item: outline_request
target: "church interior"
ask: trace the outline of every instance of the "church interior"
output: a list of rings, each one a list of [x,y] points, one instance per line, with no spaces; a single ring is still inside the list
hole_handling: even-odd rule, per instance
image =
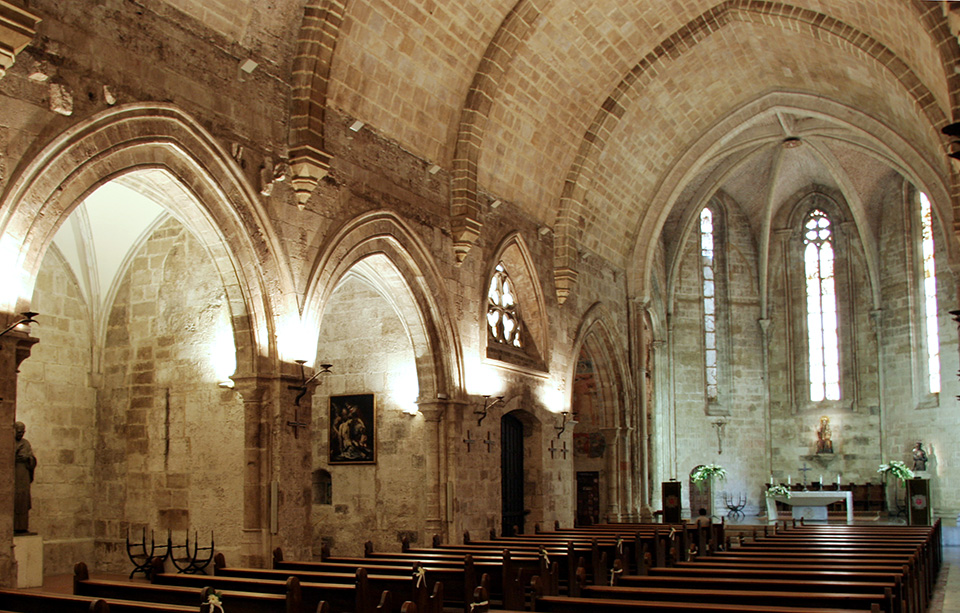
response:
[[[100,571],[129,572],[129,541],[186,537],[247,566],[266,566],[276,546],[293,559],[315,559],[323,549],[357,557],[368,539],[377,550],[519,529],[659,520],[665,506],[662,483],[680,482],[682,514],[694,518],[702,505],[718,520],[732,510],[763,524],[768,485],[841,486],[866,493],[858,517],[889,519],[907,502],[903,484],[878,469],[902,461],[929,483],[929,510],[951,539],[960,511],[958,284],[960,265],[960,133],[948,134],[960,117],[960,3],[916,0],[62,0],[0,0],[0,328],[1,457],[14,467],[14,422],[23,422],[36,463],[29,489],[29,533],[41,539],[44,575],[70,573],[79,560]],[[15,584],[15,470],[0,472],[0,585]],[[690,476],[710,464],[725,470],[703,495]]]

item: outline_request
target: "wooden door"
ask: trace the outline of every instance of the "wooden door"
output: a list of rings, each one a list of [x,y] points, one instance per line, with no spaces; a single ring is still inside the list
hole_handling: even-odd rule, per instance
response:
[[[522,534],[524,527],[524,479],[523,446],[523,426],[521,421],[510,414],[503,416],[501,420],[501,469],[502,501],[502,526],[503,534],[508,536],[514,534],[514,527]]]
[[[599,523],[600,511],[599,471],[581,471],[576,473],[577,481],[577,487],[576,514],[577,526],[591,526]]]

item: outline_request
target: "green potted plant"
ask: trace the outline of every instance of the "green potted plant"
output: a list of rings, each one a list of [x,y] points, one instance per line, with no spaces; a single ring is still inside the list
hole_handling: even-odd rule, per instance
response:
[[[707,464],[696,467],[691,474],[691,480],[696,486],[698,490],[702,489],[704,482],[708,482],[714,479],[725,480],[726,476],[726,471],[722,466],[715,464]]]
[[[900,484],[902,484],[908,479],[912,479],[914,475],[913,471],[910,469],[901,461],[894,460],[880,465],[877,472],[883,475],[884,477],[891,476],[899,480]]]
[[[778,496],[789,499],[791,495],[791,491],[785,486],[781,484],[777,484],[769,487],[765,493],[766,497],[774,497]]]

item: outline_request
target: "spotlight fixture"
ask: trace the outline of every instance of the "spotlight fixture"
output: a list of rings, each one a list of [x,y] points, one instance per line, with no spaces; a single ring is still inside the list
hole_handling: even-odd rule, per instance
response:
[[[782,142],[782,146],[785,148],[795,148],[801,145],[804,142],[798,137],[793,136],[785,138]]]
[[[357,132],[365,126],[364,122],[357,120],[351,125],[349,129],[352,131]]]

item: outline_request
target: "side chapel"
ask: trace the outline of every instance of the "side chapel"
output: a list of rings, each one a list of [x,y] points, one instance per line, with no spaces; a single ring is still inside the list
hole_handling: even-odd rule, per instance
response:
[[[960,419],[957,333],[960,189],[957,143],[942,130],[960,120],[960,10],[954,2],[910,0],[554,0],[0,0],[0,329],[0,518],[0,586],[14,581],[14,422],[23,421],[35,458],[28,529],[42,540],[45,574],[66,573],[80,560],[102,571],[127,571],[126,539],[195,535],[240,565],[264,565],[278,545],[292,558],[310,558],[325,544],[343,555],[359,555],[364,540],[394,551],[403,537],[415,543],[546,525],[653,519],[662,506],[661,482],[680,480],[684,513],[698,513],[686,484],[697,465],[720,464],[728,473],[704,501],[720,516],[728,500],[741,500],[747,516],[764,513],[764,485],[774,482],[882,483],[876,468],[924,444],[933,515],[953,527],[960,509]],[[887,482],[885,508],[894,508],[904,492]]]

